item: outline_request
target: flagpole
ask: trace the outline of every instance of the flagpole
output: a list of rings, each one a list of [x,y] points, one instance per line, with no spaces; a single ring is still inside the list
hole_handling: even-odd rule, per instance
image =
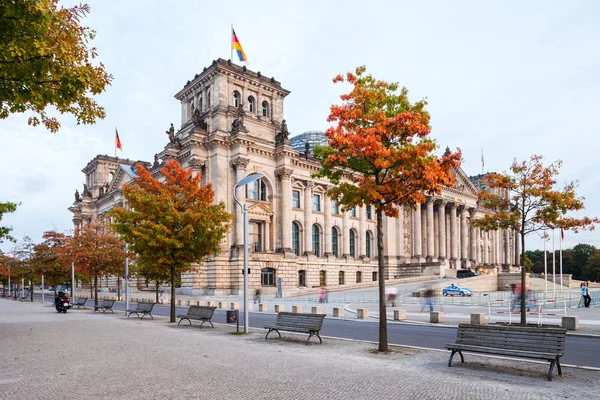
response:
[[[553,253],[552,257],[553,267],[553,291],[555,295],[556,293],[556,289],[555,270],[555,246],[554,233],[554,229],[552,229],[552,249]]]
[[[544,264],[545,284],[545,294],[547,299],[548,284],[547,273],[548,273],[547,266],[547,254],[546,245],[547,239],[545,235],[544,236],[543,238],[544,242]]]
[[[561,239],[559,243],[559,259],[560,275],[560,279],[561,291],[563,291],[563,278],[562,273],[563,275],[562,254],[562,238],[563,232],[561,227]]]
[[[233,26],[231,23],[230,40],[230,59],[233,63],[233,30]]]
[[[117,148],[116,135],[115,138],[114,143],[115,149],[114,151],[115,155],[115,159],[117,156]],[[117,132],[117,129],[115,125],[115,132]]]

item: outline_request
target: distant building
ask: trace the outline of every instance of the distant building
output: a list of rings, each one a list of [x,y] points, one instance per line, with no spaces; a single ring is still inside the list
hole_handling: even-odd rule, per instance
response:
[[[410,276],[445,275],[448,269],[464,268],[507,269],[518,264],[519,244],[515,232],[508,230],[484,232],[470,225],[470,220],[492,212],[478,207],[477,189],[460,167],[453,169],[457,184],[453,188],[443,187],[439,195],[428,197],[426,202],[416,207],[399,207],[398,219],[384,217],[385,272],[383,277],[378,276],[375,210],[368,206],[355,208],[344,212],[327,194],[331,182],[311,176],[320,168],[320,161],[311,156],[315,143],[326,143],[323,131],[309,131],[290,139],[284,116],[284,101],[289,92],[275,79],[219,58],[194,77],[174,96],[181,103],[181,118],[179,126],[147,133],[164,137],[165,146],[157,151],[153,162],[141,163],[158,178],[165,161],[174,159],[201,175],[203,182],[212,184],[217,202],[224,202],[228,211],[234,215],[231,227],[216,254],[181,276],[181,293],[220,294],[237,293],[243,286],[243,214],[231,195],[235,184],[252,173],[261,173],[265,177],[237,190],[237,197],[247,205],[250,273],[248,282],[251,288],[262,288],[264,293],[275,294],[279,282],[284,293],[301,293],[322,285],[334,288],[372,286],[381,278],[391,280]],[[71,208],[74,225],[84,224],[94,216],[102,217],[112,208],[123,204],[122,186],[131,182],[135,174],[133,167],[135,162],[108,156],[96,156],[83,170],[86,177],[83,197],[78,195]],[[305,143],[310,144],[311,154],[305,155]]]

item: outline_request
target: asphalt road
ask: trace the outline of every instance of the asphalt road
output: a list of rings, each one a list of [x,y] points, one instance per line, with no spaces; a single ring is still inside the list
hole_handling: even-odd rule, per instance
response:
[[[436,327],[394,323],[388,325],[388,344],[413,346],[436,349],[444,349],[445,343],[453,343],[456,337],[456,327]],[[600,368],[600,338],[571,335],[567,335],[566,350],[561,362],[566,364]],[[378,321],[369,322],[329,319],[325,319],[320,335],[348,339],[365,340],[378,342]],[[274,323],[276,314],[250,313],[249,318],[250,328],[263,328],[265,324]],[[226,310],[216,310],[212,322],[226,323]],[[153,310],[153,314],[168,317],[170,307],[156,305]],[[114,309],[120,311],[125,311],[125,302],[115,302]],[[186,312],[189,307],[176,307],[177,314]],[[240,311],[240,327],[243,322],[243,313]],[[68,312],[78,312],[77,308]],[[87,304],[92,304],[89,299]],[[46,297],[46,302],[50,298]]]

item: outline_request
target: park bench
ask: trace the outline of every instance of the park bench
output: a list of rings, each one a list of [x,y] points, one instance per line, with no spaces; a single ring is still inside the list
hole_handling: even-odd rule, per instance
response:
[[[269,330],[265,337],[265,341],[272,331],[276,331],[281,339],[281,335],[279,331],[287,331],[305,333],[309,334],[306,344],[307,346],[311,336],[317,336],[322,344],[322,340],[319,335],[319,332],[322,326],[325,314],[310,314],[286,312],[279,312],[274,325],[265,325],[264,328]]]
[[[143,317],[147,315],[149,315],[153,320],[153,316],[151,314],[154,304],[155,303],[137,303],[136,308],[133,310],[128,310],[127,313],[127,317],[128,319],[131,314],[135,313],[139,319],[141,313],[141,319],[145,318]]]
[[[27,301],[31,298],[30,297],[29,293],[25,293],[21,295],[18,299],[20,301]]]
[[[72,307],[77,307],[78,309],[83,308],[83,309],[87,309],[87,307],[85,305],[87,298],[75,298],[73,302],[71,303]]]
[[[481,353],[550,361],[550,365],[548,373],[548,380],[552,381],[552,373],[555,363],[558,370],[558,374],[562,376],[560,358],[564,353],[565,347],[566,329],[560,328],[550,328],[506,326],[476,325],[462,324],[458,327],[456,342],[445,346],[451,353],[448,365],[450,367],[454,354],[458,352],[464,364],[463,351],[474,353]]]
[[[197,320],[202,321],[200,329],[205,322],[209,322],[214,329],[214,326],[211,321],[214,311],[217,307],[201,306],[195,306],[193,305],[188,308],[187,314],[183,314],[177,315],[177,318],[180,318],[178,325],[184,320],[188,320],[189,324],[192,325],[191,320]]]
[[[108,300],[104,299],[101,304],[97,305],[94,305],[94,312],[95,312],[101,309],[103,312],[104,313],[109,310],[112,312],[110,313],[114,313],[114,311],[112,310],[115,300]]]

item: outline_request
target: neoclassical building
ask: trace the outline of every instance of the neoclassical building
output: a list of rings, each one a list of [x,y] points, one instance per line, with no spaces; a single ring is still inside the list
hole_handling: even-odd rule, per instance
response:
[[[194,267],[192,272],[182,276],[182,292],[225,294],[239,291],[242,285],[243,226],[241,208],[234,202],[233,189],[238,181],[252,173],[262,173],[263,178],[237,190],[236,197],[247,204],[249,224],[249,283],[251,287],[262,287],[268,293],[280,285],[283,291],[296,291],[323,285],[330,287],[371,285],[378,280],[375,235],[375,212],[370,206],[344,211],[326,195],[331,183],[310,177],[321,165],[311,154],[310,146],[297,150],[291,147],[288,130],[284,117],[284,100],[290,93],[275,79],[233,64],[228,60],[218,59],[187,83],[174,97],[181,103],[181,120],[179,128],[172,126],[166,131],[164,148],[154,156],[154,163],[139,161],[158,178],[165,160],[174,159],[201,175],[203,183],[212,183],[216,202],[223,201],[234,216],[231,228],[216,255]],[[385,280],[425,274],[442,274],[457,268],[474,268],[487,271],[508,270],[518,264],[519,242],[516,234],[508,230],[483,232],[470,225],[470,220],[489,212],[478,207],[476,186],[461,169],[457,167],[455,188],[443,188],[441,194],[414,208],[401,208],[398,219],[384,218]],[[135,162],[99,154],[83,168],[87,185],[70,208],[75,226],[84,223],[94,216],[102,216],[113,207],[123,205],[122,186],[133,180]]]

